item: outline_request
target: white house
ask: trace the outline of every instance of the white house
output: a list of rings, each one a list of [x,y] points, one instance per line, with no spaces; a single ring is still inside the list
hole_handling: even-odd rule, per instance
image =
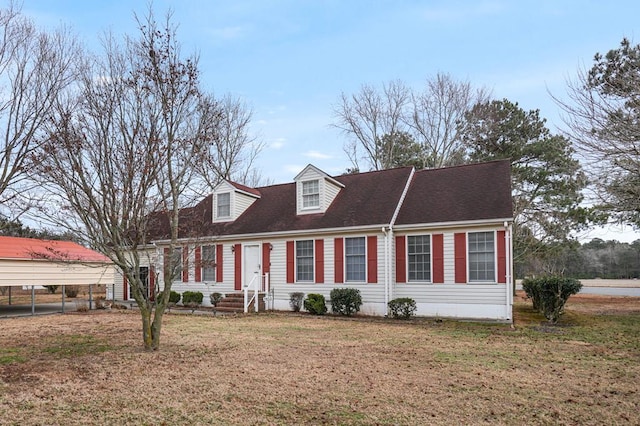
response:
[[[509,160],[418,171],[409,167],[332,177],[310,164],[297,175],[292,183],[253,188],[226,181],[221,183],[197,205],[181,211],[181,247],[172,255],[182,259],[182,281],[173,283],[173,291],[203,291],[206,305],[210,292],[230,294],[255,285],[262,290],[268,289],[268,299],[273,309],[288,310],[290,292],[321,293],[328,299],[331,289],[349,287],[360,289],[363,300],[362,314],[386,315],[388,301],[400,297],[412,297],[417,303],[417,315],[512,321],[512,244],[511,240],[512,208]],[[143,272],[154,279],[163,259],[168,257],[168,229],[159,220],[152,232],[153,245],[149,246],[150,262]],[[116,297],[128,299],[131,294],[121,274],[115,274]]]

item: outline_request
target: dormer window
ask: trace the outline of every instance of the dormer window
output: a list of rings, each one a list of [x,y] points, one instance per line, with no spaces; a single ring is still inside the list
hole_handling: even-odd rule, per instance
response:
[[[217,195],[217,214],[216,219],[224,218],[229,218],[231,215],[231,200],[230,193],[221,193]]]
[[[313,180],[309,181],[302,182],[302,190],[303,204],[303,208],[318,208],[320,205],[320,201],[319,180]]]

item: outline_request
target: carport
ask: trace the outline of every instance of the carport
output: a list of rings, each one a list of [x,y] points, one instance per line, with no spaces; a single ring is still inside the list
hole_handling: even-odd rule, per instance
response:
[[[31,314],[35,315],[35,287],[53,285],[62,287],[61,298],[63,313],[65,301],[65,286],[71,285],[82,286],[89,286],[90,302],[92,285],[109,284],[113,282],[113,265],[109,258],[97,252],[70,241],[43,240],[26,238],[0,236],[0,287],[31,286]]]

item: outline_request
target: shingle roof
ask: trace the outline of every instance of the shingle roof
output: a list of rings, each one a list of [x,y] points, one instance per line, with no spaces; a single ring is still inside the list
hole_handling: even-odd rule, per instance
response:
[[[491,162],[417,171],[396,221],[396,225],[409,224],[447,222],[513,218],[510,177],[510,162],[505,160]]]
[[[38,260],[65,261],[91,262],[112,263],[109,258],[97,252],[70,241],[43,240],[27,238],[0,236],[0,259],[15,259]]]
[[[381,225],[389,224],[411,173],[411,167],[393,169],[333,177],[344,186],[325,213],[296,215],[296,183],[291,183],[261,187],[254,190],[261,195],[236,221],[222,223],[212,223],[212,194],[193,207],[182,209],[180,216],[180,238],[190,238],[269,233]],[[510,180],[510,166],[508,160],[430,170],[416,171],[396,224],[432,223],[471,220],[512,218]],[[150,225],[152,240],[168,239],[168,224],[166,215],[155,214],[155,223]]]

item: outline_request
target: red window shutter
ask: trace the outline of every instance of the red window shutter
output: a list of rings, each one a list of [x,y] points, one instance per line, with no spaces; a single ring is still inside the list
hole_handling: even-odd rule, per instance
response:
[[[241,244],[235,244],[234,247],[234,290],[238,291],[242,290],[242,254],[241,252],[242,248]]]
[[[223,280],[223,245],[219,243],[216,247],[215,260],[216,282],[222,282]]]
[[[396,274],[396,283],[407,283],[406,276],[407,271],[406,256],[406,242],[405,244],[406,236],[396,236]]]
[[[324,283],[324,239],[319,239],[315,241],[315,283]]]
[[[188,246],[187,248],[186,246],[182,248],[183,252],[182,258],[183,262],[182,269],[182,281],[184,282],[188,282],[189,280],[189,275],[188,266],[189,268],[188,261]]]
[[[128,282],[127,277],[124,273],[124,270],[123,273],[123,300],[128,300]]]
[[[295,266],[295,241],[286,241],[286,283],[295,283],[295,276],[294,272]]]
[[[155,267],[150,265],[149,270],[149,292],[150,292],[149,296],[149,300],[154,301],[155,299]]]
[[[271,247],[272,247],[270,243],[263,243],[262,248],[262,272],[263,274],[270,273],[270,259]]]
[[[467,281],[466,273],[467,267],[466,233],[455,233],[454,236],[454,246],[455,268],[455,283],[466,283]]]
[[[498,279],[498,283],[506,283],[506,254],[505,231],[501,230],[496,233],[497,242],[496,240],[497,250],[497,265]]]
[[[377,236],[367,236],[367,283],[378,283],[377,272]]]
[[[202,269],[201,252],[201,247],[197,246],[194,251],[194,266],[195,282],[201,282],[202,280],[202,272],[201,267]]]
[[[443,234],[433,234],[432,237],[432,247],[433,269],[433,276],[432,283],[444,283],[444,257],[443,238]]]
[[[341,238],[334,238],[334,254],[335,252],[334,263],[335,268],[334,275],[334,283],[344,283],[344,240]]]

